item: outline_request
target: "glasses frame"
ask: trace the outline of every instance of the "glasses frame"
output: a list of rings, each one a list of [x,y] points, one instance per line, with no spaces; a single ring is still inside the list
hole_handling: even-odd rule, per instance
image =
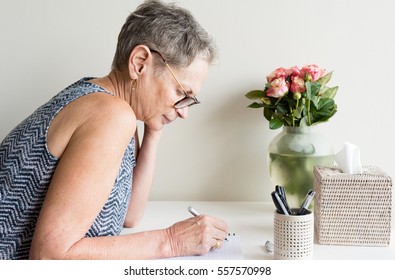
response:
[[[153,53],[154,53],[158,54],[164,63],[174,79],[177,83],[185,96],[174,104],[174,108],[179,109],[192,106],[193,105],[202,103],[194,96],[190,96],[183,87],[182,85],[176,77],[172,69],[168,63],[167,63],[162,54],[158,51],[151,49],[149,50]]]

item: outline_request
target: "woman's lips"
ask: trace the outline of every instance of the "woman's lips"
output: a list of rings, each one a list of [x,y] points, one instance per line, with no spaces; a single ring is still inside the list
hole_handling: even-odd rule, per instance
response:
[[[171,120],[167,117],[164,115],[163,114],[164,119],[164,123],[167,124],[171,123],[173,120]]]

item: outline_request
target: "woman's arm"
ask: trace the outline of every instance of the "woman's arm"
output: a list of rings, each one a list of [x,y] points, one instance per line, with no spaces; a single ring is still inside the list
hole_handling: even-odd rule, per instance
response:
[[[128,104],[122,100],[106,94],[97,93],[82,97],[65,107],[54,120],[54,125],[48,130],[53,132],[49,147],[56,147],[56,143],[62,142],[63,138],[68,139],[64,149],[57,149],[62,151],[59,161],[50,183],[37,223],[31,247],[31,256],[41,258],[65,258],[68,254],[71,247],[85,236],[91,226],[107,200],[112,189],[126,148],[136,129],[136,119],[133,112]],[[56,123],[62,123],[59,130]],[[61,116],[63,122],[57,122]]]
[[[59,129],[57,133],[68,131],[69,122],[77,126],[70,138],[66,147],[62,153],[42,207],[35,230],[30,252],[30,258],[35,259],[149,259],[205,253],[220,240],[225,238],[227,230],[226,222],[210,217],[204,216],[194,217],[176,224],[166,229],[138,233],[129,235],[85,238],[86,234],[107,200],[117,176],[124,152],[135,131],[136,120],[129,106],[108,95],[89,95],[78,100],[70,107],[62,125],[65,130]],[[93,110],[82,110],[83,99],[90,99],[89,104]],[[151,138],[151,133],[146,139],[147,147],[157,142],[158,138]],[[56,135],[51,139],[60,139]]]
[[[125,150],[136,130],[136,118],[129,105],[117,98],[104,94],[92,94],[80,98],[62,110],[56,118],[50,128],[51,138],[49,145],[51,151],[55,151],[60,159],[53,176],[40,212],[30,250],[30,258],[35,259],[149,259],[205,253],[220,240],[225,238],[227,231],[226,223],[215,218],[204,216],[195,217],[179,222],[169,228],[120,236],[84,237],[105,204],[113,187]],[[139,172],[142,182],[137,184],[145,185],[144,174],[149,174],[148,186],[151,184],[153,169],[152,160],[155,156],[160,134],[146,129],[137,164],[145,165],[149,173]],[[142,189],[139,198],[148,195],[149,190]]]
[[[133,183],[131,200],[130,201],[127,215],[124,223],[125,227],[133,227],[137,225],[142,216],[148,200],[154,175],[158,148],[162,131],[156,131],[152,130],[145,124],[144,130],[144,134],[140,148],[138,150],[138,137],[136,137],[136,158],[136,166],[133,172]]]
[[[201,215],[177,223],[166,229],[156,230],[137,233],[127,235],[98,237],[90,238],[82,238],[70,246],[65,254],[60,256],[55,256],[64,259],[155,259],[179,256],[194,255],[201,255],[207,253],[219,241],[223,241],[227,234],[227,227],[226,223],[213,217]]]

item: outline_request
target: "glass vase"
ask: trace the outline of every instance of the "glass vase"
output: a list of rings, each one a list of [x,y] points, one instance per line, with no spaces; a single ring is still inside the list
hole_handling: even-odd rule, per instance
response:
[[[320,133],[316,126],[298,127],[294,127],[284,126],[281,133],[274,137],[269,145],[268,152],[268,158],[269,174],[274,185],[281,185],[285,187],[287,200],[290,207],[300,207],[305,197],[309,190],[314,188],[314,177],[313,170],[315,165],[333,166],[334,162],[334,157],[333,146],[331,142],[325,135]]]

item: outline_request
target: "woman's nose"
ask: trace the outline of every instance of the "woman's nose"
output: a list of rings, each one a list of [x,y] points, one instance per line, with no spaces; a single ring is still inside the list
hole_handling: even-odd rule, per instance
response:
[[[183,107],[185,108],[176,109],[176,111],[178,115],[178,117],[183,118],[181,119],[186,119],[188,117],[188,113],[189,107]]]

